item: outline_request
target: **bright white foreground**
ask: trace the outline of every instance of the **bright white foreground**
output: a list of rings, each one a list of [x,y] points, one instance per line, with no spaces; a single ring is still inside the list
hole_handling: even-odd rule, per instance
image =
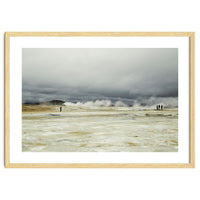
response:
[[[37,152],[118,152],[178,152],[178,109],[173,109],[161,111],[147,110],[135,110],[131,107],[65,107],[62,112],[58,112],[58,108],[55,107],[55,112],[50,111],[27,113],[23,113],[22,122],[22,151]]]

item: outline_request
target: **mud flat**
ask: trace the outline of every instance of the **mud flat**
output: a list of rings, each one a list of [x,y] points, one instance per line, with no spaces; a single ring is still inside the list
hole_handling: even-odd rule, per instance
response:
[[[58,107],[53,105],[49,106],[51,105],[24,105],[23,103],[22,107],[22,111],[23,113],[34,112],[42,112],[55,111],[59,108]]]
[[[135,110],[131,107],[73,107],[63,106],[63,112],[59,112],[59,106],[51,105],[24,105],[22,108],[22,151],[25,152],[178,152],[178,110],[175,109],[159,111],[151,110]]]

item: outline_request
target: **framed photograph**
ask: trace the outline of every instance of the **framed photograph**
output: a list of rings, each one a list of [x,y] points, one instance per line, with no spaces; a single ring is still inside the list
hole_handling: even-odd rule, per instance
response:
[[[195,87],[195,32],[190,32],[6,32],[5,37],[5,167],[10,168],[195,168],[195,138],[194,134],[195,106],[194,98]]]

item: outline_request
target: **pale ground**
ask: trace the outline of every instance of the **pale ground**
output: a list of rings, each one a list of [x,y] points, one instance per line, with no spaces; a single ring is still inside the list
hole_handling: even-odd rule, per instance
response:
[[[175,109],[159,111],[151,110],[135,110],[131,107],[63,107],[63,112],[59,112],[59,106],[38,106],[25,105],[27,106],[23,106],[22,123],[22,151],[37,152],[121,152],[174,152],[178,151],[178,110]]]

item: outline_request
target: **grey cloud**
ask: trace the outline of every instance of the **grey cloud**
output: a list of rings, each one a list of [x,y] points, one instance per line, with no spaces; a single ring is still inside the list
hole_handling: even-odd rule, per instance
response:
[[[142,97],[149,97],[153,96],[158,97],[178,97],[178,49],[174,48],[156,48],[152,49],[146,48],[139,49],[129,48],[106,49],[102,48],[94,49],[54,49],[32,49],[25,48],[22,52],[22,74],[23,96],[23,102],[32,99],[39,100],[43,99],[62,98],[63,100],[72,98],[89,97],[93,96],[98,97],[104,97],[125,98],[130,99]]]

